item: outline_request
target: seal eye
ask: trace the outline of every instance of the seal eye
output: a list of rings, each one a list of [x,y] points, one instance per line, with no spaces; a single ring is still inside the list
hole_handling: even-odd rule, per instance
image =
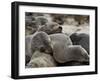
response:
[[[62,27],[60,26],[59,27],[62,31]]]

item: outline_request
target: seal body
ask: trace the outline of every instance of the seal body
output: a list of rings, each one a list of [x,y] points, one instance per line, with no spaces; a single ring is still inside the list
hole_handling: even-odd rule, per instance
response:
[[[81,45],[88,53],[89,55],[89,35],[84,33],[73,33],[70,37],[74,45]]]
[[[57,62],[64,63],[66,58],[65,56],[64,56],[66,52],[66,48],[67,49],[69,45],[72,45],[72,43],[70,39],[67,35],[60,33],[58,34],[54,34],[50,35],[51,40],[52,44],[53,54],[53,56]]]
[[[52,53],[52,48],[51,48],[51,41],[49,37],[45,32],[42,32],[42,31],[41,32],[37,32],[33,34],[32,35],[26,36],[26,38],[25,38],[25,55],[26,55],[26,63],[28,63],[29,61],[28,59],[31,58],[33,53],[36,51],[40,51],[45,53],[48,53],[51,54]],[[28,59],[27,59],[28,58]],[[28,60],[28,61],[27,61]]]
[[[48,34],[61,33],[62,33],[62,27],[58,24],[54,22],[49,22],[47,23],[38,29],[38,31],[43,31],[47,33]]]
[[[51,40],[52,42],[53,56],[55,60],[59,63],[73,62],[72,63],[74,62],[74,63],[79,64],[77,63],[76,62],[81,62],[79,63],[84,62],[88,62],[89,61],[89,57],[87,51],[80,45],[72,45],[72,43],[69,37],[70,36],[68,36],[64,34],[58,33],[60,34],[54,34],[50,35]]]
[[[56,65],[56,63],[53,58],[50,54],[47,54],[42,52],[36,51],[37,52],[33,52],[35,53],[33,54],[31,59],[29,63],[27,65],[28,68],[32,68],[45,67],[55,67]]]
[[[65,63],[65,65],[76,65],[86,63],[88,64],[89,62],[89,57],[87,52],[82,46],[78,45],[72,45],[64,47],[58,44],[54,46],[54,51],[53,55],[55,59],[58,63],[63,63],[61,64]],[[57,51],[56,52],[56,50],[57,50]]]
[[[63,54],[65,55],[61,54],[65,57],[65,62],[63,63],[59,62],[58,65],[59,66],[71,66],[84,65],[89,65],[89,56],[87,52],[82,46],[78,45],[71,45],[67,48],[66,53]],[[62,59],[60,58],[55,58],[58,59]]]

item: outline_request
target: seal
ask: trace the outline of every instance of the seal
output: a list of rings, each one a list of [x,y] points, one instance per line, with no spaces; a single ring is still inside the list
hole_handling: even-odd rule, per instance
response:
[[[73,33],[70,37],[74,45],[81,45],[88,53],[89,55],[89,35],[84,33]]]
[[[33,53],[34,53],[35,51],[40,51],[45,53],[52,54],[52,48],[51,48],[51,40],[50,40],[50,37],[44,32],[41,31],[40,32],[35,32],[34,34],[26,36],[26,38],[25,38],[25,55],[26,55],[26,63],[28,63],[30,61],[28,60],[29,58],[31,58]],[[28,59],[27,59],[28,58]]]
[[[56,63],[51,55],[38,51],[35,51],[33,55],[32,56],[31,60],[30,61],[27,65],[28,68],[32,68],[45,67],[55,67],[56,65]]]
[[[58,63],[73,63],[70,65],[74,65],[76,63],[89,63],[89,57],[87,52],[82,46],[78,45],[72,45],[66,46],[63,48],[64,47],[59,45],[61,44],[56,44],[53,49],[54,49],[54,51],[53,55],[55,59]]]
[[[64,56],[69,45],[72,45],[72,43],[69,37],[69,36],[66,35],[62,33],[57,33],[59,34],[53,34],[49,35],[52,43],[51,46],[52,44],[53,56],[57,62],[63,63],[67,61],[65,59],[67,58]]]
[[[48,34],[61,33],[62,33],[62,27],[58,24],[55,22],[49,22],[39,28],[38,31],[43,31],[47,33]]]

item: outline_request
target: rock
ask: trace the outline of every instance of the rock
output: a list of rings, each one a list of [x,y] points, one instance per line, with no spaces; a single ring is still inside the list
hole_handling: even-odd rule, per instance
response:
[[[76,19],[74,20],[78,22],[78,25],[83,25],[81,24],[89,23],[89,16],[87,15],[77,15],[73,17]]]
[[[30,36],[26,36],[25,39],[25,62],[26,60],[25,64],[27,64],[29,62],[32,55],[31,50],[31,45],[32,35],[28,35]]]
[[[46,33],[41,31],[42,32],[36,32],[32,35],[26,36],[25,41],[25,54],[26,56],[31,58],[33,53],[36,51],[41,51],[42,52],[51,54],[52,53],[51,42],[50,38],[49,37]]]
[[[74,45],[81,45],[88,53],[89,55],[89,35],[84,33],[73,33],[70,37]]]
[[[64,14],[50,14],[53,22],[55,22],[61,25],[64,24],[64,20],[65,16]]]
[[[32,16],[28,15],[30,16],[25,16],[25,23],[27,23],[32,21]]]
[[[48,19],[44,16],[38,16],[36,17],[35,18],[35,19],[39,26],[40,25],[41,26],[46,24],[47,22],[48,24]]]
[[[64,24],[71,25],[76,25],[77,23],[75,20],[73,15],[69,15],[67,16],[66,16],[64,20]]]
[[[32,68],[45,67],[55,67],[56,65],[56,64],[52,56],[48,54],[42,52],[36,51],[32,56],[31,60],[30,61],[27,65],[28,68]]]
[[[48,34],[61,33],[62,33],[62,27],[58,24],[54,22],[50,22],[46,24],[41,27],[40,27],[38,31],[42,31],[47,33]]]
[[[25,25],[25,34],[28,35],[34,34],[38,29],[39,27],[38,23],[36,21],[32,21],[30,22],[26,22]]]

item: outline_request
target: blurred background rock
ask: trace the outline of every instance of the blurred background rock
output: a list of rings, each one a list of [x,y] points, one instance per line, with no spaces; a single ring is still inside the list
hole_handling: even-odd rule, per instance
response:
[[[38,13],[26,12],[25,15],[25,26],[26,30],[25,34],[28,35],[35,33],[38,29],[39,28],[44,25],[51,22],[55,22],[59,24],[62,28],[62,32],[64,33],[68,33],[66,34],[70,35],[73,33],[77,33],[75,32],[80,33],[84,33],[89,34],[89,16],[87,15],[78,15],[70,14],[72,15],[68,14],[54,14],[42,13]]]

